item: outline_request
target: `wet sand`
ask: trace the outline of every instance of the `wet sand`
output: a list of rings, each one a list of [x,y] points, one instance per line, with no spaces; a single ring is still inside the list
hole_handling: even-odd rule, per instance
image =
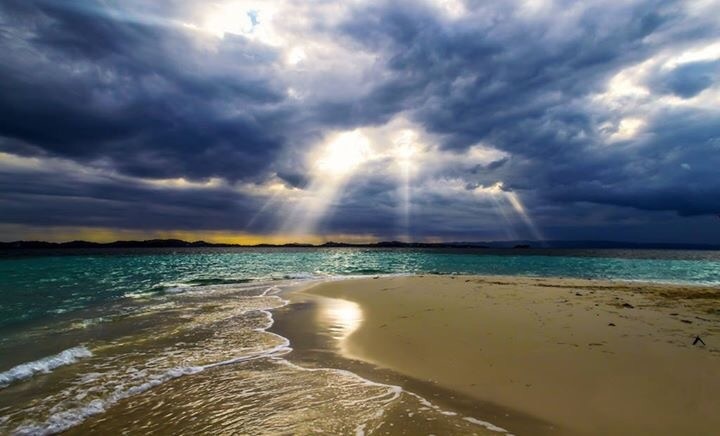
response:
[[[331,362],[375,381],[396,383],[441,405],[486,420],[519,434],[716,434],[720,428],[720,312],[720,288],[580,280],[506,277],[412,276],[327,282],[289,295],[291,304],[278,311],[276,326],[291,343],[295,351],[289,356],[308,366],[314,359],[322,367]],[[707,345],[692,344],[698,335]]]

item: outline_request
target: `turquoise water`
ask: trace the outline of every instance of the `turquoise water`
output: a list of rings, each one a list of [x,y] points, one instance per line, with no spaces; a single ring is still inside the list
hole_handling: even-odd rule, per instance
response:
[[[289,278],[305,278],[340,275],[363,275],[413,273],[521,275],[632,280],[705,284],[720,284],[720,255],[716,252],[598,250],[594,251],[554,250],[525,252],[477,250],[416,250],[338,249],[269,249],[215,249],[107,251],[70,255],[66,254],[10,256],[0,257],[0,328],[26,323],[51,320],[54,316],[143,294],[175,292],[191,286]]]

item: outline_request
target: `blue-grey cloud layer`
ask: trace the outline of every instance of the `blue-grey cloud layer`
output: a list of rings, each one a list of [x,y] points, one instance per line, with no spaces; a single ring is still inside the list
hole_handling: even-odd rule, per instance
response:
[[[2,222],[15,224],[96,226],[130,228],[201,228],[271,232],[276,218],[267,212],[247,226],[264,202],[230,186],[260,184],[274,177],[300,189],[308,185],[308,169],[298,160],[325,132],[384,124],[401,113],[440,141],[441,149],[461,153],[477,143],[488,144],[509,156],[477,168],[446,167],[437,175],[463,179],[469,188],[504,181],[504,187],[520,194],[539,223],[555,237],[583,237],[576,230],[586,225],[613,239],[648,238],[641,228],[677,227],[678,216],[711,217],[720,212],[720,105],[682,104],[718,91],[720,60],[707,58],[671,66],[650,63],[643,77],[650,94],[619,109],[597,101],[612,77],[635,64],[720,42],[720,26],[715,18],[687,11],[687,1],[639,0],[605,7],[600,3],[556,2],[552,13],[522,11],[519,2],[465,1],[463,14],[449,18],[430,3],[402,1],[370,2],[347,7],[347,15],[337,23],[313,23],[315,34],[337,39],[345,49],[374,57],[373,73],[346,86],[363,90],[324,94],[322,78],[305,82],[308,98],[293,98],[286,90],[295,80],[284,67],[280,49],[240,35],[228,35],[211,49],[198,45],[192,32],[177,24],[189,9],[183,2],[156,2],[130,14],[106,8],[101,1],[6,0],[0,6],[0,52],[0,151],[25,158],[59,159],[118,176],[106,178],[44,168],[0,167]],[[393,235],[386,224],[397,219],[391,183],[369,172],[350,187],[320,231]],[[413,208],[413,233],[419,236],[464,237],[504,237],[490,216],[462,198],[442,197],[416,190]],[[171,190],[132,180],[173,179],[193,181],[223,180],[218,188]],[[630,115],[643,118],[641,134],[612,136]],[[701,221],[708,232],[693,239],[720,241],[714,221]],[[657,239],[678,239],[671,233]],[[623,114],[634,105],[636,114]]]

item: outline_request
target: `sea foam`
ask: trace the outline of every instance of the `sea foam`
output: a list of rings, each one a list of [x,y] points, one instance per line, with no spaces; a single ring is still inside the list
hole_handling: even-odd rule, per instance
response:
[[[43,436],[55,434],[65,431],[81,423],[91,416],[103,413],[110,407],[122,400],[145,392],[168,381],[187,375],[196,374],[205,370],[213,368],[267,357],[280,356],[291,351],[288,340],[283,343],[270,349],[223,361],[200,366],[193,366],[172,368],[162,373],[153,376],[143,383],[124,389],[117,390],[104,399],[95,399],[83,406],[68,410],[59,411],[51,415],[45,423],[24,425],[14,430],[14,434],[20,436]]]
[[[39,373],[48,373],[57,368],[77,362],[79,359],[92,356],[90,350],[84,346],[78,346],[63,351],[57,354],[34,361],[21,364],[14,367],[4,372],[0,373],[0,388],[4,388],[15,382],[30,378]]]

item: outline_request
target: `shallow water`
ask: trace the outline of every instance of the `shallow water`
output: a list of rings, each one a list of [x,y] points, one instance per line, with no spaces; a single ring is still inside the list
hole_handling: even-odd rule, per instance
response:
[[[37,361],[23,363],[0,374],[0,379],[5,381],[0,391],[0,434],[51,434],[64,431],[81,434],[91,431],[105,433],[132,432],[279,434],[295,433],[360,434],[388,426],[387,416],[401,416],[408,421],[396,428],[411,428],[413,424],[446,431],[482,434],[498,429],[482,421],[472,421],[444,410],[394,385],[374,383],[345,370],[326,368],[304,368],[284,358],[291,350],[288,339],[267,331],[273,321],[270,310],[283,306],[286,300],[275,294],[298,284],[290,281],[200,287],[186,293],[149,297],[140,302],[134,300],[132,310],[86,327],[78,327],[70,320],[58,323],[50,334],[28,331],[37,347],[50,348],[82,338],[82,344]],[[28,335],[18,334],[5,340],[4,351],[13,354],[27,347]],[[85,330],[81,336],[74,334],[77,327]]]

